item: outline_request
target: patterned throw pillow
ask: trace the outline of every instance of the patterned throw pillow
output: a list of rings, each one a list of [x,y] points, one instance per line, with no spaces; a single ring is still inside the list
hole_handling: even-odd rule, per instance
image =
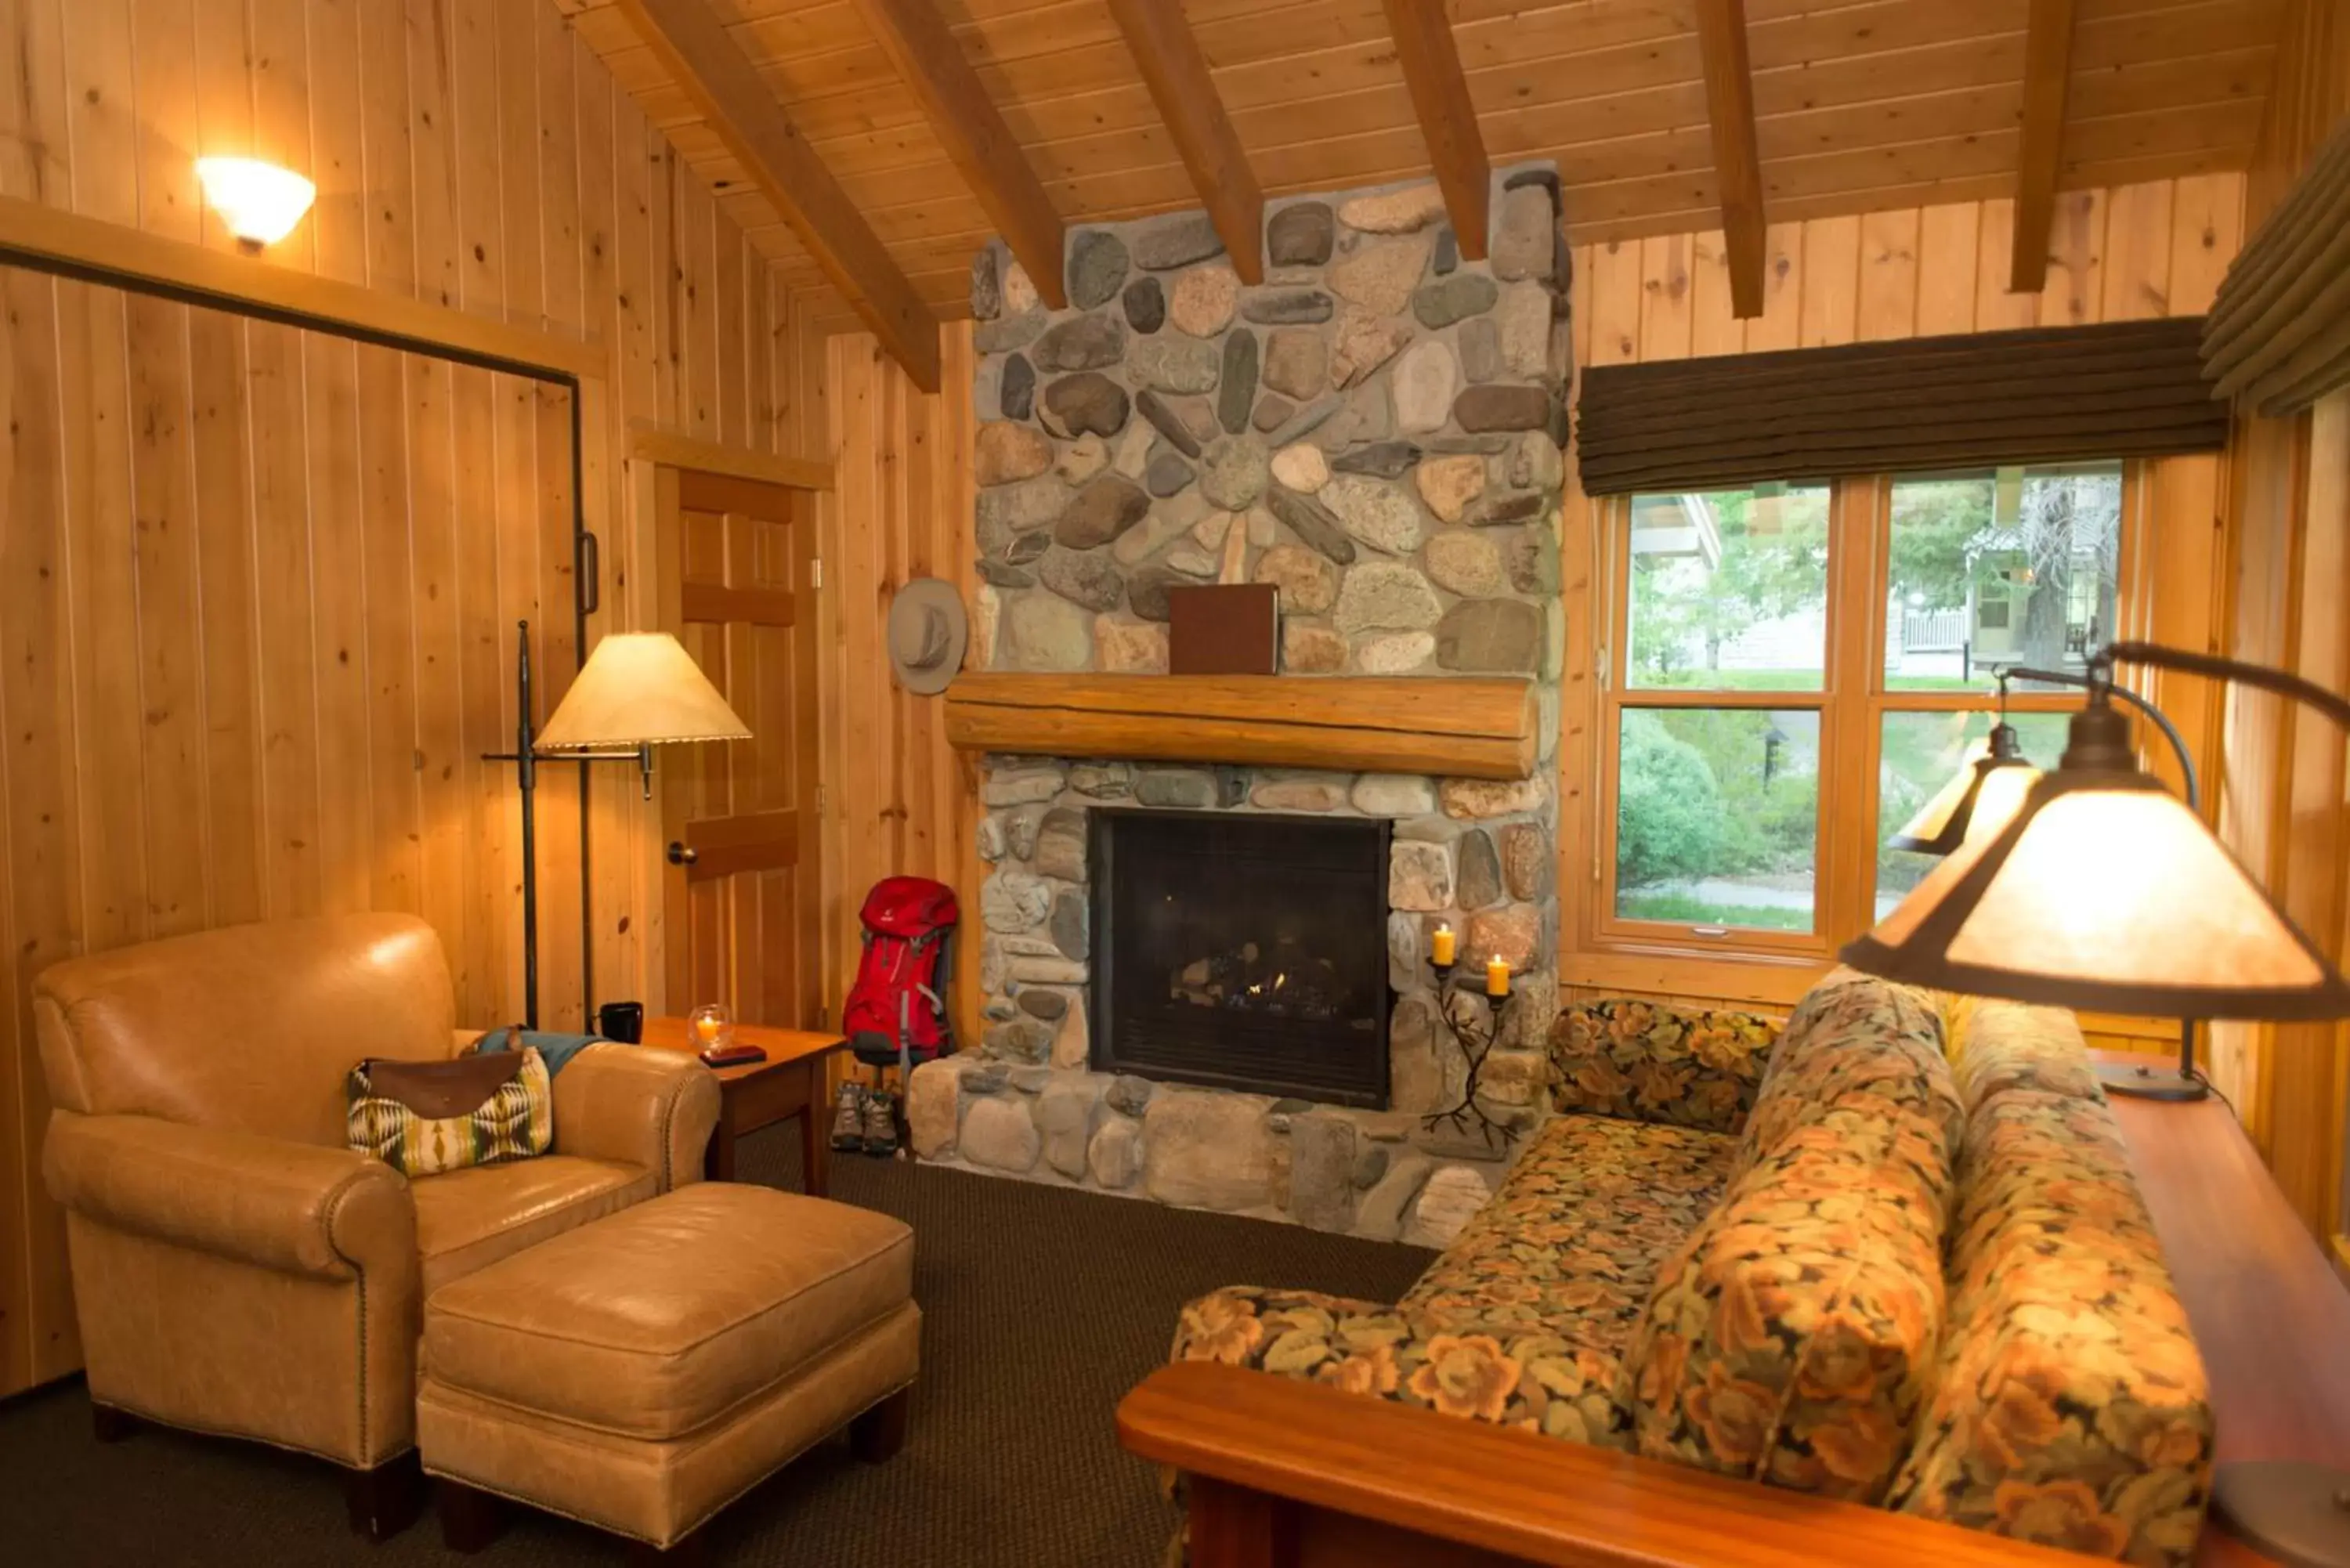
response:
[[[1614,999],[1570,1005],[1561,1010],[1549,1036],[1556,1109],[1725,1133],[1740,1131],[1752,1105],[1779,1029],[1770,1020],[1746,1012],[1690,1012],[1636,1000]]]
[[[550,1076],[538,1051],[526,1046],[521,1053],[474,1054],[442,1062],[362,1061],[347,1076],[348,1147],[390,1164],[411,1179],[539,1156],[551,1147],[553,1110]]]

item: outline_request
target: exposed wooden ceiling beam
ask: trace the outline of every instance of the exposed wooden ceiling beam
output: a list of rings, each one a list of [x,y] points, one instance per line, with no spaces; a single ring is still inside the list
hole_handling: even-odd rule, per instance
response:
[[[2057,177],[2059,172],[2074,18],[2074,0],[2031,0],[2025,51],[2018,181],[2013,213],[2010,291],[2034,294],[2045,286]]]
[[[1734,317],[1752,319],[1763,314],[1766,226],[1743,0],[1697,0],[1696,12],[1719,197]]]
[[[1109,7],[1126,38],[1155,104],[1240,278],[1251,286],[1263,282],[1263,193],[1219,97],[1203,56],[1177,0],[1108,0]]]
[[[1443,0],[1384,0],[1400,65],[1463,257],[1473,261],[1486,258],[1491,168]]]
[[[1066,306],[1064,259],[1064,224],[1020,147],[932,0],[858,0],[858,6],[899,78],[914,94],[948,155],[1029,275],[1044,300],[1056,310]]]
[[[621,11],[768,199],[773,202],[827,275],[920,390],[935,394],[941,387],[940,325],[862,216],[800,133],[757,71],[703,0],[616,0]]]

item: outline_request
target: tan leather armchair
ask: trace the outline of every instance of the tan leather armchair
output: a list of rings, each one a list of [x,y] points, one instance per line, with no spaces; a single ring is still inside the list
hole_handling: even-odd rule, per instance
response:
[[[698,1179],[720,1101],[715,1077],[686,1055],[601,1044],[577,1054],[555,1079],[555,1145],[547,1157],[414,1180],[345,1146],[345,1074],[360,1058],[435,1059],[455,1055],[478,1032],[455,1030],[452,985],[437,934],[411,916],[350,915],[230,928],[57,963],[36,981],[35,1009],[41,1057],[55,1106],[43,1161],[50,1191],[67,1210],[69,1256],[90,1392],[105,1436],[133,1417],[308,1451],[350,1469],[353,1524],[385,1534],[411,1517],[414,1399],[422,1299],[438,1286],[546,1238]]]

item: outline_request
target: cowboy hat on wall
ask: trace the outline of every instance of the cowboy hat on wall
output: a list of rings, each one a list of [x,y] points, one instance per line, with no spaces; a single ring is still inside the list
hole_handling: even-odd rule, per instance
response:
[[[893,672],[899,686],[910,693],[928,695],[943,691],[961,670],[969,634],[965,608],[956,587],[941,578],[927,577],[910,581],[895,594],[889,611],[887,639]]]

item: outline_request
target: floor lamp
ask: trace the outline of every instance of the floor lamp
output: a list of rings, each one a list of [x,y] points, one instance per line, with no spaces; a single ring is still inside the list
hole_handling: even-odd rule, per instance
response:
[[[2246,662],[2129,641],[2105,649],[2089,664],[2087,704],[2074,718],[2059,768],[2036,779],[2007,820],[1967,836],[1890,914],[1841,953],[1852,968],[1910,984],[2038,1003],[2161,1016],[2314,1023],[2350,1017],[2350,984],[2195,813],[2138,766],[2126,718],[2113,706],[2112,668],[2118,663],[2184,671],[2278,693],[2325,714],[2350,731],[2350,701],[2291,674]],[[2213,1507],[2237,1532],[2271,1555],[2317,1568],[2350,1568],[2350,1475],[2303,1460],[2257,1460],[2221,1465],[2215,1477]]]
[[[525,1027],[538,1027],[537,897],[535,799],[540,763],[630,763],[639,769],[645,799],[652,798],[655,746],[681,742],[745,740],[751,732],[673,636],[664,633],[612,633],[601,638],[542,732],[535,729],[529,622],[518,622],[515,750],[484,754],[484,760],[516,763],[521,811]],[[583,879],[582,903],[590,896]]]

